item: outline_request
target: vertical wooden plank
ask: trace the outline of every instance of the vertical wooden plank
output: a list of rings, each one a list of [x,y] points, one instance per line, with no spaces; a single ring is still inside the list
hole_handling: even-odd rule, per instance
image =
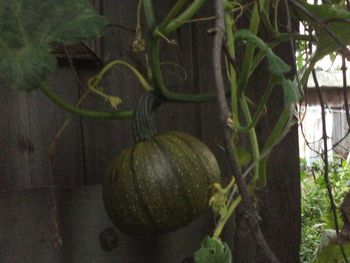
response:
[[[212,57],[213,35],[207,32],[215,26],[213,20],[192,24],[193,35],[192,46],[193,54],[194,88],[197,93],[208,93],[210,92],[215,93]],[[216,156],[223,173],[224,181],[227,181],[227,167],[226,155],[224,149],[224,145],[222,137],[222,131],[218,113],[217,103],[215,99],[214,102],[202,104],[197,106],[197,111],[200,118],[199,133],[202,139],[209,147],[213,151]],[[210,17],[214,15],[214,4],[211,2],[207,2],[197,16],[200,18],[203,17]]]
[[[347,123],[345,110],[341,109],[333,109],[332,112],[333,119],[332,136],[332,143],[333,145],[337,144],[337,145],[333,150],[333,154],[338,157],[344,158],[346,159],[348,155],[349,151],[350,143],[350,137],[348,136],[344,138],[344,137],[347,133],[348,129],[348,123]]]
[[[86,184],[91,184],[100,183],[105,172],[106,166],[109,160],[120,152],[124,148],[132,144],[131,129],[131,124],[129,120],[92,120],[82,119],[82,125],[84,140],[83,145],[84,149],[86,176],[85,178]],[[134,63],[129,56],[133,39],[133,32],[122,29],[121,27],[126,27],[131,29],[135,28],[135,18],[137,2],[136,0],[126,2],[120,1],[112,1],[106,0],[104,3],[105,14],[113,26],[109,28],[108,34],[105,35],[103,43],[103,60],[105,64],[116,59],[124,60],[134,65]],[[142,93],[142,88],[132,73],[125,66],[116,66],[108,75],[103,83],[106,93],[120,96],[123,100],[120,110],[135,108],[138,96]],[[84,105],[90,108],[100,109],[114,111],[103,99],[97,97],[90,97]],[[80,72],[85,80],[94,72]]]
[[[213,66],[212,51],[214,34],[207,33],[209,30],[215,27],[214,20],[205,21],[205,22],[195,23],[192,26],[193,35],[192,46],[193,54],[194,88],[197,93],[215,93]],[[232,175],[228,173],[228,165],[223,138],[223,134],[219,117],[219,113],[216,100],[212,101],[214,102],[201,104],[196,106],[196,110],[199,117],[198,134],[199,132],[201,138],[213,152],[217,159],[222,173],[222,184],[225,185],[230,179]],[[224,229],[222,237],[229,245],[231,248],[233,245],[233,239],[234,223],[232,219]],[[199,18],[206,17],[210,17],[214,16],[214,2],[207,2],[200,11],[198,15]]]
[[[35,187],[46,186],[50,183],[48,163],[48,151],[50,143],[53,141],[54,136],[63,123],[67,115],[64,111],[56,106],[50,101],[38,90],[34,91],[29,94],[9,89],[1,84],[2,94],[0,101],[0,138],[0,191],[11,191]],[[66,131],[58,147],[57,152],[55,170],[55,184],[64,185],[79,185],[83,180],[81,150],[81,140],[79,123],[74,122]],[[60,95],[68,100],[77,101],[77,83],[68,68],[59,68],[49,80],[49,85]]]
[[[30,189],[8,193],[4,193],[0,194],[0,205],[2,209],[2,213],[0,217],[0,249],[1,261],[5,263],[20,262],[28,263],[37,262],[47,262],[56,263],[63,262],[59,250],[55,248],[53,244],[54,237],[54,228],[51,219],[51,213],[53,206],[50,189],[42,190],[36,189]]]
[[[192,49],[193,71],[193,91],[196,93],[215,93],[212,57],[213,34],[208,33],[209,30],[215,27],[213,19],[208,21],[203,21],[191,24],[192,32]],[[224,186],[231,176],[228,172],[228,164],[225,152],[221,126],[218,113],[217,102],[215,100],[211,102],[194,105],[195,110],[196,134],[212,151],[216,157],[220,167],[222,175],[222,182]],[[231,220],[224,229],[222,237],[232,248],[233,242],[233,221]],[[214,16],[214,3],[209,1],[202,8],[197,16],[199,18]],[[203,233],[209,233],[214,230],[214,225],[209,223]]]
[[[165,41],[162,41],[161,50],[161,60],[164,79],[168,89],[174,92],[189,94],[197,92],[194,86],[193,71],[192,29],[190,23],[169,36],[169,40],[176,40],[176,45],[169,44]],[[200,123],[197,121],[195,108],[199,105],[188,103],[168,103],[157,109],[157,125],[160,132],[170,130],[180,130],[196,136],[196,131]],[[172,6],[177,1],[159,2],[155,2],[155,8],[160,19],[165,16]],[[178,66],[168,64],[169,62],[178,64]]]
[[[333,111],[332,112],[333,121],[332,138],[332,144],[333,144],[337,143],[342,136],[343,131],[342,122],[342,115],[340,111],[335,111],[337,110]],[[341,144],[334,148],[334,149],[333,153],[336,155],[341,155],[342,151],[343,153],[342,144],[344,143],[341,143]]]
[[[267,166],[267,183],[265,187],[256,191],[258,198],[258,210],[262,218],[261,227],[267,241],[277,258],[286,263],[295,263],[299,262],[299,250],[301,235],[300,189],[299,164],[298,137],[297,125],[294,125],[285,137],[272,151],[269,158]],[[284,106],[283,91],[282,87],[276,87],[273,92],[267,106],[267,113],[258,124],[256,130],[260,142],[265,142],[270,135],[275,123],[276,123]],[[266,62],[261,64],[254,74],[249,84],[250,91],[248,94],[255,104],[261,96],[264,90],[260,87],[266,84],[268,80],[267,76],[270,74],[267,70]],[[294,65],[294,58],[290,44],[286,42],[273,50],[283,61],[290,65]],[[256,258],[256,262],[263,263],[267,261],[261,252],[250,253],[255,250],[253,245],[252,250],[248,249],[245,251],[253,257],[248,256],[248,259]],[[281,18],[281,26],[286,23],[285,7],[281,6],[279,14]],[[238,250],[247,248],[241,238],[242,243],[235,248]],[[243,253],[237,262],[248,262]],[[290,72],[292,77],[294,72]],[[240,219],[244,221],[244,216]],[[293,26],[295,29],[295,22]]]
[[[346,114],[344,110],[341,110],[341,119],[342,123],[341,126],[342,132],[342,136],[340,139],[347,134],[348,130],[349,130],[349,126],[347,120]],[[343,157],[346,158],[347,158],[350,151],[350,137],[348,134],[347,136],[344,140],[342,145],[343,147]]]
[[[71,122],[64,131],[57,146],[53,170],[55,185],[62,186],[79,186],[84,184],[84,171],[82,149],[81,126],[79,121],[79,117],[73,117]],[[63,98],[73,104],[76,104],[78,100],[78,82],[70,67],[62,67],[49,79],[49,85]],[[55,122],[49,121],[50,125],[53,131],[53,137],[51,133],[46,132],[50,145],[52,142],[54,137],[62,126],[69,114],[60,108],[59,108],[46,98],[44,98],[49,107],[54,107],[53,109],[55,118]]]

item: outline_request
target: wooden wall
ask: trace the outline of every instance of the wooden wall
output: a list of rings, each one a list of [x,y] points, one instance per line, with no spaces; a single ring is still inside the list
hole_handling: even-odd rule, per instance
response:
[[[336,108],[343,108],[345,107],[344,98],[344,93],[342,88],[338,87],[330,87],[322,86],[321,89],[322,96],[324,101],[329,107]],[[312,87],[307,89],[306,88],[303,104],[314,105],[318,105],[320,104],[317,89]],[[347,96],[348,101],[350,100],[350,96],[348,93]]]
[[[155,237],[135,238],[119,234],[119,246],[113,252],[105,253],[98,244],[98,234],[111,224],[105,213],[101,200],[101,189],[99,185],[104,174],[106,163],[126,146],[132,144],[130,120],[119,120],[109,121],[74,118],[64,133],[58,145],[53,169],[49,168],[48,149],[55,135],[68,115],[62,110],[51,103],[40,91],[24,94],[4,87],[0,84],[2,94],[0,101],[0,262],[6,263],[23,262],[51,262],[74,263],[78,262],[169,263],[177,263],[197,250],[204,235],[212,230],[212,216],[208,214],[199,219],[188,227],[167,236]],[[187,71],[187,79],[183,80],[182,73],[170,66],[164,66],[167,82],[174,91],[191,92],[213,90],[213,83],[210,48],[212,44],[212,36],[206,33],[213,25],[211,21],[195,25],[188,25],[175,35],[178,46],[163,45],[163,60],[177,62]],[[215,103],[201,105],[179,104],[163,105],[157,116],[159,130],[179,129],[202,138],[216,154],[223,170],[226,166]],[[102,50],[104,63],[117,59],[125,60],[139,66],[143,65],[144,57],[135,55],[130,51],[134,34],[117,26],[112,26],[103,41]],[[133,108],[142,92],[141,87],[134,76],[124,68],[115,68],[103,84],[108,92],[122,97],[124,101],[122,109]],[[85,89],[79,85],[69,66],[60,66],[49,79],[50,86],[60,95],[74,104]],[[135,16],[138,0],[123,1],[103,0],[104,13],[112,24],[135,29]],[[276,214],[281,206],[284,215],[273,217],[276,221],[285,219],[292,220],[298,217],[298,205],[286,211],[280,203],[275,209]],[[84,103],[84,107],[98,109],[111,110],[101,98],[91,97]],[[59,230],[57,231],[52,215],[53,202],[51,186],[51,175],[55,186],[54,193],[57,197]],[[96,72],[97,67],[90,66],[78,67],[78,76],[85,81]],[[158,14],[166,13],[173,1],[156,1]],[[290,186],[287,192],[296,192],[293,198],[297,198],[298,186],[294,177],[293,183],[283,187],[283,192]],[[212,15],[213,9],[209,3],[203,10],[201,16]],[[288,165],[295,166],[296,162],[285,162],[278,170],[288,171]],[[62,237],[62,246],[55,247],[56,233]],[[297,251],[288,252],[283,247],[280,251],[287,257],[290,252],[295,259]],[[287,152],[278,151],[280,160],[291,154]],[[286,144],[294,155],[297,144]],[[228,241],[232,243],[232,232],[227,232]],[[282,244],[288,246],[288,240],[284,238]],[[290,176],[294,176],[295,169],[291,169]],[[292,132],[293,143],[297,136]],[[266,231],[274,224],[266,225]],[[291,213],[288,217],[284,212]]]
[[[340,156],[346,159],[347,158],[350,151],[350,138],[348,134],[349,129],[349,125],[348,124],[345,110],[341,109],[333,109],[332,112],[333,121],[332,126],[332,145],[337,145],[333,150],[334,155],[339,156]]]
[[[300,156],[306,159],[309,164],[322,160],[320,153],[321,153],[323,148],[322,133],[322,117],[320,105],[313,105],[315,106],[308,105],[308,107],[304,107],[300,110],[303,111],[302,125],[299,128],[300,139],[299,142]],[[328,141],[328,146],[330,150],[329,154],[347,159],[350,149],[350,138],[348,134],[349,127],[347,121],[345,109],[329,107],[326,111],[326,126]]]

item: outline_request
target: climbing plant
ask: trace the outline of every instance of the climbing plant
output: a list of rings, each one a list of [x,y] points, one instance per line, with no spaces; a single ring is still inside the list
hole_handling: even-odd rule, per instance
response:
[[[196,22],[195,17],[207,0],[176,0],[167,14],[163,18],[156,15],[152,0],[140,0],[136,14],[137,19],[136,34],[133,46],[134,52],[142,52],[148,59],[147,72],[142,72],[127,62],[118,60],[110,62],[88,81],[88,92],[96,94],[106,100],[115,110],[108,112],[103,112],[84,109],[69,103],[53,92],[46,82],[47,76],[55,70],[56,64],[51,45],[57,43],[67,45],[101,36],[108,22],[106,18],[96,13],[86,0],[41,1],[33,0],[0,1],[0,75],[7,87],[29,92],[34,89],[39,89],[58,106],[73,114],[88,118],[103,119],[116,119],[131,118],[136,114],[131,110],[118,110],[118,106],[122,103],[122,98],[106,94],[101,84],[106,74],[118,66],[123,66],[132,71],[145,91],[154,93],[162,104],[170,102],[185,103],[197,103],[217,101],[219,108],[227,155],[230,166],[229,174],[232,178],[228,185],[224,186],[217,182],[212,185],[213,191],[209,203],[218,220],[211,236],[205,237],[201,246],[194,256],[196,262],[214,262],[227,263],[233,260],[230,250],[221,236],[222,231],[240,203],[249,217],[250,226],[259,246],[268,262],[281,262],[268,245],[259,226],[259,216],[252,196],[256,188],[264,188],[268,177],[266,168],[269,155],[274,146],[278,144],[297,121],[295,104],[303,97],[304,87],[318,60],[328,54],[339,51],[349,59],[350,53],[347,47],[350,41],[349,12],[344,9],[345,3],[341,1],[325,1],[319,4],[310,4],[302,0],[263,0],[249,1],[215,0],[215,16],[207,19],[215,20],[213,44],[213,76],[215,80],[215,90],[205,94],[183,94],[171,91],[162,71],[162,60],[160,49],[162,42],[172,43],[171,36],[188,22]],[[260,143],[257,137],[256,126],[264,113],[268,103],[276,89],[282,89],[284,96],[284,106],[267,139]],[[284,43],[289,43],[293,51],[296,52],[296,41],[302,46],[311,45],[315,47],[313,53],[299,72],[295,72],[296,66],[287,64],[274,52],[275,48]],[[261,89],[263,93],[256,105],[249,102],[247,94],[250,89],[249,82],[258,66],[263,62],[267,64],[268,81]],[[299,34],[292,25],[296,20],[308,25],[309,33]],[[243,17],[248,17],[249,22],[246,28],[238,27],[238,21]],[[239,144],[240,137],[246,137],[249,141],[250,149]],[[282,9],[287,18],[287,25],[282,28],[280,13]],[[141,13],[142,9],[144,13],[145,23],[141,23]],[[268,37],[260,38],[262,28]]]

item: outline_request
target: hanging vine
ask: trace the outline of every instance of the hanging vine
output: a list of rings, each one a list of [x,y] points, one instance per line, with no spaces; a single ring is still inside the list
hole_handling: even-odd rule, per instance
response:
[[[284,6],[287,17],[287,31],[281,30],[279,12],[282,5],[280,1],[259,0],[246,3],[229,0],[215,0],[215,16],[198,20],[196,16],[206,0],[176,0],[167,15],[158,22],[152,0],[140,0],[137,10],[136,36],[133,46],[134,52],[142,52],[145,56],[147,72],[142,72],[136,67],[124,61],[118,60],[112,61],[106,65],[93,77],[87,83],[87,96],[94,93],[109,103],[114,111],[107,112],[82,109],[80,103],[74,106],[52,91],[46,82],[47,76],[55,70],[56,64],[49,45],[54,43],[71,44],[101,36],[104,28],[108,25],[106,18],[97,14],[85,0],[80,0],[44,3],[32,0],[33,10],[26,9],[25,1],[18,0],[7,2],[3,1],[0,5],[0,73],[7,86],[20,90],[30,91],[38,88],[55,104],[71,114],[87,118],[102,119],[115,119],[136,118],[133,110],[120,110],[123,98],[107,94],[101,84],[106,75],[117,66],[124,66],[133,73],[146,93],[155,94],[161,103],[200,103],[217,101],[218,105],[228,161],[232,178],[226,187],[216,183],[209,203],[219,219],[211,237],[205,237],[201,247],[195,255],[196,263],[215,262],[226,263],[231,262],[232,256],[226,243],[220,239],[223,228],[241,203],[258,245],[269,262],[282,262],[275,255],[267,243],[259,225],[259,216],[252,196],[255,188],[264,188],[268,179],[267,163],[270,152],[284,137],[295,123],[295,105],[303,96],[304,88],[310,75],[314,73],[316,62],[326,55],[335,52],[340,52],[348,60],[350,52],[347,47],[350,42],[350,13],[342,8],[340,4],[327,2],[320,5],[313,5],[301,0],[284,0]],[[215,90],[210,93],[190,94],[171,91],[162,70],[163,63],[177,64],[162,61],[160,49],[162,43],[173,44],[172,34],[188,23],[200,22],[204,19],[215,19],[213,51],[213,74],[215,81]],[[315,52],[309,57],[301,71],[296,74],[295,79],[289,79],[295,65],[288,65],[274,52],[274,48],[284,43],[290,43],[295,50],[294,41],[303,41],[316,46]],[[267,139],[260,143],[258,139],[256,127],[276,89],[283,89],[284,106]],[[249,82],[257,68],[265,60],[267,65],[269,83],[262,87],[263,93],[256,106],[250,104],[247,94],[250,88]],[[299,20],[313,29],[313,34],[300,34],[292,30],[292,19]],[[237,140],[242,135],[249,140],[250,150],[242,149]],[[239,28],[236,23],[244,15],[249,17],[249,24],[247,28]],[[266,28],[270,38],[266,41],[259,37],[262,26]],[[244,45],[243,59],[238,62],[237,54]],[[146,25],[141,27],[141,13],[143,9]],[[325,170],[325,177],[331,200],[332,194]],[[347,101],[346,78],[344,84],[344,97]],[[327,148],[325,143],[324,159],[327,164]],[[349,108],[346,100],[347,119],[349,124]],[[332,207],[335,219],[336,209],[333,203]],[[249,173],[252,180],[245,180]],[[343,250],[344,262],[348,262]],[[212,254],[214,247],[218,253]],[[336,234],[340,234],[338,225]],[[323,140],[326,141],[325,130]],[[143,39],[143,33],[148,35]],[[222,67],[224,61],[227,67]],[[229,104],[226,97],[230,97]]]

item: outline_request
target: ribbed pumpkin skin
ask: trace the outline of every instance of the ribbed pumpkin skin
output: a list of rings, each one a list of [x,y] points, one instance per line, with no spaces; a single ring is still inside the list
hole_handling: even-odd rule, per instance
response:
[[[220,182],[220,173],[218,164],[214,156],[207,146],[197,139],[186,133],[171,131],[153,137],[147,140],[139,142],[132,147],[126,149],[118,156],[112,160],[103,183],[103,199],[107,212],[115,225],[124,233],[135,235],[168,233],[185,226],[199,216],[207,209],[210,196],[210,186],[215,182]]]

